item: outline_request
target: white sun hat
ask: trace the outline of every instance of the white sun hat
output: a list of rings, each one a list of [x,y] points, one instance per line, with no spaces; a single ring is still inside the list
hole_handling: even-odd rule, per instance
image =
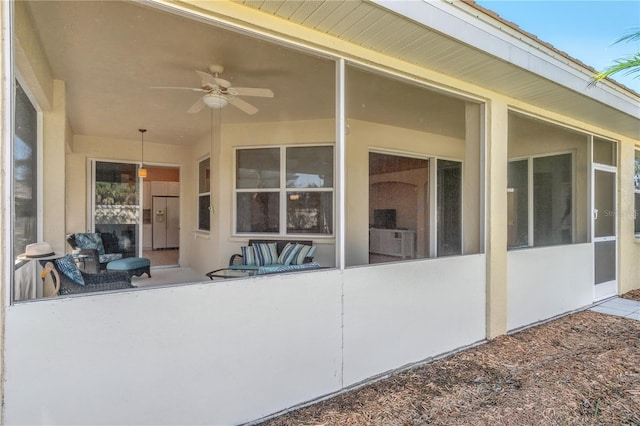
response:
[[[45,260],[59,258],[63,256],[56,254],[49,243],[45,242],[39,242],[37,243],[33,243],[26,246],[25,252],[17,256],[17,260]]]

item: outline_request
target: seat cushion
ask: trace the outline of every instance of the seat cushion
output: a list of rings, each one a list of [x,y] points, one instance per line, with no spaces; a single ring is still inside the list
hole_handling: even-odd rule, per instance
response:
[[[131,270],[145,267],[150,266],[150,260],[146,258],[130,257],[112,261],[107,264],[107,270],[114,270],[127,271]]]
[[[99,263],[101,263],[102,264],[121,259],[123,255],[120,253],[106,253],[108,254],[103,254],[99,255]]]
[[[227,268],[229,269],[234,270],[257,270],[261,267],[260,266],[253,264],[255,265],[234,264],[236,265],[231,265]]]
[[[304,270],[317,269],[321,268],[320,264],[314,262],[304,264],[296,265],[286,265],[278,264],[262,266],[257,270],[257,275],[263,275],[276,273],[289,272]]]

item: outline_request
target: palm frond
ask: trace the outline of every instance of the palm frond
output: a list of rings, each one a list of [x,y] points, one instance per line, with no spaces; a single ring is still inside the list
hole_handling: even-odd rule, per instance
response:
[[[616,63],[600,73],[597,74],[594,78],[594,82],[600,81],[611,76],[621,72],[625,75],[631,75],[635,73],[640,73],[640,55],[637,55],[621,60],[616,61]],[[636,78],[640,77],[640,74],[633,77]]]
[[[603,71],[595,75],[589,84],[589,86],[593,86],[599,82],[621,72],[624,76],[636,74],[633,78],[640,78],[640,51],[634,55],[620,60],[616,60],[614,64]],[[634,30],[634,31],[622,37],[613,44],[616,44],[623,42],[631,42],[640,40],[640,30]]]
[[[617,44],[625,42],[631,42],[640,40],[640,30],[638,29],[637,29],[632,32],[623,36],[615,42],[613,44]]]

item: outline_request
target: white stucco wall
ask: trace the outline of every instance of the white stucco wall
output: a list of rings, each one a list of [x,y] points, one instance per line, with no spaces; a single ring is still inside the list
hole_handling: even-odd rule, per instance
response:
[[[509,331],[590,305],[593,301],[593,244],[576,244],[548,247],[533,248],[509,251],[507,257],[508,283],[508,310],[507,325]]]
[[[344,274],[344,378],[345,386],[353,384],[391,369],[422,360],[485,339],[485,255],[466,256],[407,262],[400,264],[385,264],[347,269]]]
[[[485,300],[483,283],[485,255],[471,256],[391,264],[345,270],[330,270],[196,284],[29,302],[8,307],[5,354],[8,367],[5,385],[5,419],[7,424],[233,424],[249,421],[334,392],[362,380],[484,339]]]
[[[112,294],[42,301],[11,306],[7,311],[6,362],[10,365],[5,384],[5,419],[7,424],[233,424],[253,419],[340,388],[341,346],[341,315],[340,274],[337,270],[310,274],[294,274],[237,281],[210,282],[177,287],[140,290]]]

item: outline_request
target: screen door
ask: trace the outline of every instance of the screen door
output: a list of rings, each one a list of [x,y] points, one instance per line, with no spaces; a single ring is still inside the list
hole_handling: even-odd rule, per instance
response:
[[[617,288],[617,267],[616,208],[616,172],[594,166],[594,208],[593,212],[594,258],[594,282],[595,286],[594,299],[598,300],[615,295]]]

